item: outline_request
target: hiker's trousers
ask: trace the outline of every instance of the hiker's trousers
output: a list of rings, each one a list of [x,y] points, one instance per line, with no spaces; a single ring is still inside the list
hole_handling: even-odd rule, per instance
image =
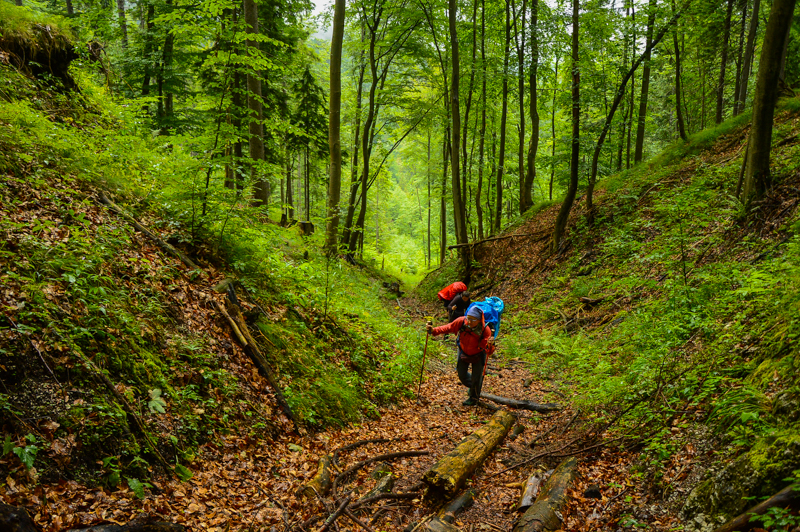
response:
[[[459,347],[458,353],[457,370],[460,381],[464,386],[469,388],[469,398],[477,401],[480,397],[483,380],[484,368],[486,361],[486,352],[471,357],[467,360],[462,359],[463,353]],[[470,373],[470,365],[472,367]]]

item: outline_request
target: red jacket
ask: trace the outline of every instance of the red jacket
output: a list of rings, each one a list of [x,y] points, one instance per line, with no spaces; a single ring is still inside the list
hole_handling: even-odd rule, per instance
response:
[[[462,352],[462,360],[469,360],[483,351],[487,351],[490,355],[494,350],[494,346],[488,343],[492,335],[491,329],[484,323],[483,318],[481,320],[481,333],[472,330],[465,325],[466,317],[462,316],[450,323],[433,329],[431,333],[435,336],[443,334],[451,333],[459,335],[459,345]]]
[[[441,301],[449,302],[458,294],[468,289],[466,285],[462,282],[456,282],[441,290],[437,295]]]

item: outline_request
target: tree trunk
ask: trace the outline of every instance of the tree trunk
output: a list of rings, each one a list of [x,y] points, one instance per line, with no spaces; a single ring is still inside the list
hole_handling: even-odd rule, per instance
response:
[[[553,98],[551,108],[551,136],[552,140],[551,161],[551,171],[549,183],[549,200],[552,201],[553,197],[553,191],[555,168],[556,142],[555,116],[556,114],[556,99],[558,87],[558,71],[559,55],[556,53],[554,75]]]
[[[74,15],[74,10],[72,0],[66,0],[66,6],[67,16],[69,17],[73,17]]]
[[[319,460],[317,473],[310,481],[302,486],[298,491],[297,495],[307,497],[313,500],[317,500],[317,496],[325,496],[330,490],[332,486],[331,471],[333,461],[331,455],[325,454]]]
[[[745,29],[747,14],[748,0],[740,0],[741,6],[741,18],[739,26],[739,30],[738,51],[737,55],[734,93],[733,116],[737,116],[741,111],[741,102],[739,101],[739,97],[741,90],[742,70],[745,36]]]
[[[158,94],[157,115],[159,120],[160,130],[160,134],[168,134],[169,128],[168,124],[173,115],[173,94],[165,84],[167,81],[167,75],[171,77],[171,73],[174,45],[174,34],[168,30],[164,42],[157,79]],[[170,11],[172,7],[172,0],[166,0],[166,11]]]
[[[454,496],[472,474],[488,457],[497,445],[504,439],[515,420],[514,416],[505,410],[498,410],[485,425],[466,437],[457,445],[455,449],[437,461],[423,476],[423,480],[428,487],[426,496],[432,498],[449,498]]]
[[[514,529],[514,532],[539,532],[547,530],[556,530],[561,528],[562,522],[560,511],[566,501],[567,493],[570,484],[577,474],[577,460],[574,456],[563,460],[548,479],[533,505],[525,512]]]
[[[526,481],[518,502],[516,510],[523,512],[530,508],[534,503],[545,480],[548,477],[548,473],[543,470],[545,469],[537,469],[530,475]]]
[[[518,149],[518,176],[520,205],[519,203],[520,214],[523,214],[530,206],[531,201],[529,188],[527,191],[528,198],[525,197],[526,191],[525,154],[525,137],[526,133],[525,120],[525,107],[524,102],[525,78],[524,74],[525,32],[527,5],[527,0],[522,0],[522,6],[519,14],[520,22],[520,27],[518,32],[516,12],[514,15],[514,38],[518,61],[518,102],[519,124],[518,130],[519,134]]]
[[[447,221],[446,196],[448,167],[450,151],[449,145],[450,131],[449,126],[446,126],[443,141],[443,145],[442,149],[443,155],[443,170],[441,186],[440,211],[440,265],[444,263],[446,257],[447,241]]]
[[[486,75],[487,73],[485,51],[485,0],[481,0],[481,53],[482,75],[481,104],[481,123],[479,145],[479,155],[478,182],[475,200],[479,239],[484,239],[483,214],[483,208],[481,204],[485,158],[486,110]]]
[[[495,215],[493,233],[499,233],[502,225],[503,193],[503,186],[502,182],[504,173],[505,154],[506,144],[506,132],[508,109],[508,86],[510,43],[511,38],[510,9],[509,5],[512,0],[505,0],[505,37],[504,60],[502,91],[502,110],[500,128],[500,136],[499,153],[497,163]]]
[[[469,129],[469,117],[471,109],[476,68],[475,69],[477,48],[477,10],[478,0],[473,0],[472,29],[472,43],[471,62],[469,66],[470,77],[467,92],[467,98],[464,115],[461,158],[462,162],[462,169],[461,173],[462,181],[461,185],[462,195],[462,204],[465,214],[465,228],[467,223],[468,211],[468,173],[469,163],[473,155],[467,156],[467,145]],[[474,132],[473,135],[473,146],[472,150],[474,151]],[[472,132],[476,131],[473,127]]]
[[[258,72],[251,68],[247,71],[247,91],[249,135],[249,154],[251,166],[251,176],[254,187],[252,204],[257,207],[266,206],[268,199],[268,182],[261,177],[257,161],[262,161],[264,157],[262,114],[262,106],[261,102],[262,92],[261,80]],[[255,35],[259,34],[258,19],[258,8],[255,0],[243,0],[243,8],[247,35]],[[247,38],[246,45],[250,57],[258,55],[259,41]]]
[[[793,18],[795,0],[774,0],[767,25],[760,60],[753,105],[752,124],[749,137],[747,163],[744,181],[743,197],[746,204],[763,197],[772,184],[770,169],[770,151],[774,112],[778,96],[778,83],[781,67],[781,60],[788,31]]]
[[[431,220],[432,216],[431,201],[431,195],[432,191],[431,182],[432,181],[431,176],[431,131],[429,125],[428,129],[427,144],[427,162],[426,166],[427,184],[427,267],[431,268],[431,250],[432,252],[431,239],[432,234],[431,229]]]
[[[152,72],[151,70],[153,65],[152,56],[154,23],[155,13],[155,7],[151,0],[147,5],[147,10],[145,26],[145,33],[143,38],[144,42],[144,48],[143,52],[144,60],[144,66],[142,86],[142,96],[148,96],[150,93],[150,87]]]
[[[634,159],[635,163],[641,162],[643,158],[643,148],[648,101],[650,74],[650,61],[651,57],[650,53],[657,2],[656,0],[650,0],[647,26],[646,33],[646,56],[644,61],[638,119],[636,141]]]
[[[339,219],[339,204],[341,189],[341,144],[340,137],[341,79],[342,46],[345,20],[345,0],[336,0],[333,21],[333,28],[331,44],[330,73],[329,143],[330,165],[327,205],[327,222],[325,250],[330,257],[337,252],[337,243]]]
[[[579,173],[578,169],[580,146],[580,78],[579,53],[579,0],[573,0],[572,29],[572,44],[571,48],[572,56],[572,134],[570,180],[567,193],[559,211],[554,226],[552,245],[553,254],[558,252],[567,224],[569,214],[577,192]]]
[[[118,23],[119,23],[122,40],[123,49],[128,47],[128,37],[126,16],[125,7],[125,0],[117,0]]]
[[[531,44],[531,61],[529,86],[530,98],[531,136],[527,156],[527,169],[521,202],[521,210],[525,211],[533,206],[532,189],[536,176],[536,161],[540,132],[540,119],[538,109],[538,92],[537,85],[539,54],[539,44],[537,32],[538,22],[538,0],[531,0],[531,20],[530,24]]]
[[[723,33],[723,43],[721,53],[720,75],[717,90],[715,123],[720,124],[723,118],[725,75],[728,58],[728,53],[733,4],[733,0],[727,0],[726,14]]]
[[[629,102],[629,111],[627,123],[626,156],[626,169],[631,169],[631,154],[633,121],[635,102],[635,94],[636,88],[635,83],[636,79],[634,76],[631,83],[631,88]],[[631,58],[636,57],[638,48],[637,43],[635,17],[636,13],[635,8],[635,3],[631,0],[631,25],[632,29],[631,36]]]
[[[353,221],[358,198],[359,184],[358,175],[361,121],[363,85],[363,82],[366,66],[364,62],[364,52],[362,48],[359,58],[359,72],[356,90],[356,103],[354,115],[354,130],[353,157],[351,167],[351,180],[349,200],[345,222],[340,244],[343,247],[348,247],[350,243],[351,235],[353,228]],[[365,38],[365,26],[362,19],[361,28],[361,41],[363,45]]]
[[[784,508],[797,505],[798,499],[800,496],[800,485],[796,484],[791,484],[779,492],[768,499],[747,510],[747,511],[714,530],[714,532],[730,532],[750,530],[759,526],[763,522],[757,517],[765,514],[771,508],[775,507]]]
[[[457,0],[449,0],[449,27],[452,63],[451,97],[451,104],[450,108],[452,120],[452,142],[450,150],[452,159],[451,163],[452,171],[452,189],[454,216],[457,243],[466,243],[468,239],[466,223],[465,207],[461,193],[459,147],[461,129],[459,104],[460,82],[460,69],[457,29]],[[465,247],[461,253],[461,261],[465,271],[469,265],[469,250]]]
[[[675,96],[678,131],[680,138],[685,141],[687,137],[683,117],[681,102],[681,96],[682,92],[681,83],[681,60],[679,43],[678,38],[678,26],[676,22],[673,32],[673,41],[675,56]],[[676,1],[672,0],[672,6],[673,16],[676,11],[675,2]]]
[[[746,48],[744,56],[743,65],[741,73],[742,79],[740,85],[740,90],[737,98],[739,102],[739,112],[743,111],[745,107],[749,81],[751,71],[759,20],[760,0],[754,0],[754,4],[749,26]]]

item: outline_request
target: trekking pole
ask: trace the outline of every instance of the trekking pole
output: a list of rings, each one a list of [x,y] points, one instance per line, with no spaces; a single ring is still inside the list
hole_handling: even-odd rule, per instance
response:
[[[426,324],[426,338],[424,350],[423,355],[423,359],[421,367],[418,388],[417,401],[419,402],[420,393],[425,364],[427,350],[428,340],[430,334],[427,329],[427,325],[430,325],[431,323],[429,320]]]

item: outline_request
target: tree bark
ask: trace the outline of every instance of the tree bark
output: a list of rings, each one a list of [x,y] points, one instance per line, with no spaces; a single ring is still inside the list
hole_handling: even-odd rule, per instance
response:
[[[345,222],[340,245],[343,247],[349,247],[351,236],[360,183],[358,177],[361,124],[363,83],[366,66],[364,59],[364,52],[362,48],[360,52],[358,66],[358,79],[356,89],[356,103],[354,115],[354,131],[353,154],[351,166],[351,180],[349,200]],[[365,39],[365,25],[362,19],[361,26],[361,44]]]
[[[332,459],[331,455],[326,454],[319,459],[317,472],[312,479],[298,490],[298,496],[304,496],[315,500],[318,494],[321,497],[326,495],[330,490],[332,486],[331,472],[332,464]]]
[[[526,481],[518,502],[516,510],[524,512],[533,505],[546,478],[548,477],[548,473],[541,469],[533,472]]]
[[[145,30],[143,38],[144,44],[143,57],[144,55],[144,67],[142,85],[142,96],[148,96],[150,93],[150,85],[152,73],[151,69],[153,65],[152,57],[154,21],[155,15],[155,9],[154,5],[151,1],[147,3],[147,11],[145,25]]]
[[[742,70],[741,74],[742,78],[740,85],[740,90],[737,98],[739,102],[739,112],[743,111],[745,107],[749,81],[752,65],[752,60],[754,55],[755,45],[759,20],[760,4],[760,0],[754,0],[753,9],[748,30],[748,35]]]
[[[576,475],[577,458],[571,457],[562,462],[548,479],[533,505],[524,513],[513,532],[538,532],[548,530],[558,530],[561,526],[560,510],[566,500],[568,487]]]
[[[676,113],[679,137],[685,141],[687,138],[683,117],[681,102],[682,87],[681,86],[681,58],[678,37],[678,26],[676,22],[673,32],[673,41],[675,56],[675,93]],[[675,0],[672,0],[672,6],[673,16],[676,11]]]
[[[466,220],[465,207],[461,193],[459,149],[461,127],[459,103],[460,84],[460,67],[457,28],[457,0],[449,0],[448,13],[452,64],[451,89],[451,103],[450,107],[452,120],[452,137],[450,150],[451,154],[453,210],[457,243],[466,243],[468,239]],[[469,266],[469,254],[466,250],[460,254],[462,266],[466,270]]]
[[[549,200],[552,201],[553,197],[553,191],[555,168],[556,142],[555,116],[556,114],[556,99],[558,87],[558,71],[559,55],[556,53],[555,62],[554,76],[553,97],[551,107],[551,136],[552,140],[551,159],[551,171],[549,183]]]
[[[128,37],[126,16],[125,7],[125,0],[117,0],[118,23],[119,23],[122,40],[123,49],[128,47]]]
[[[643,148],[648,101],[650,74],[651,45],[657,4],[657,0],[650,0],[647,26],[646,33],[646,49],[642,77],[641,94],[640,98],[635,150],[634,159],[635,163],[641,162],[643,158]]]
[[[345,0],[336,0],[333,21],[333,30],[331,44],[330,73],[329,141],[330,169],[327,204],[327,221],[325,249],[329,256],[336,255],[339,219],[339,204],[341,189],[341,152],[340,129],[342,44],[343,40],[345,17]]]
[[[455,449],[437,461],[423,476],[423,481],[428,485],[427,497],[436,498],[446,498],[453,497],[471,475],[488,457],[497,445],[504,439],[514,422],[514,417],[507,411],[499,410],[492,416],[488,422],[476,431],[463,439]]]
[[[734,93],[733,116],[737,116],[741,111],[741,103],[739,100],[739,96],[741,91],[742,71],[745,37],[745,30],[747,14],[748,0],[740,0],[741,8],[741,18],[739,26],[738,55],[737,53]]]
[[[552,245],[552,252],[557,254],[567,225],[569,214],[577,193],[579,172],[578,168],[580,147],[580,77],[579,54],[579,0],[573,0],[572,29],[572,44],[571,48],[572,58],[572,134],[571,153],[570,180],[566,196],[559,210],[554,226]]]
[[[518,172],[519,194],[520,200],[519,209],[521,215],[529,208],[530,198],[530,190],[527,191],[528,198],[525,197],[526,192],[525,153],[525,136],[526,132],[525,121],[525,109],[524,100],[525,82],[524,69],[525,37],[526,16],[527,8],[527,0],[522,0],[522,4],[519,16],[520,22],[518,30],[516,9],[514,15],[514,38],[518,61],[518,103],[519,123],[518,130],[519,134],[518,149]]]
[[[506,145],[506,132],[508,109],[508,85],[511,23],[510,25],[510,2],[513,0],[505,0],[505,38],[504,59],[502,93],[502,108],[500,128],[500,140],[497,164],[495,217],[494,222],[493,234],[500,232],[502,224],[503,194],[503,187],[502,182],[504,173],[504,169]]]
[[[747,164],[744,182],[743,198],[746,204],[763,197],[772,184],[770,169],[770,153],[774,111],[778,96],[778,82],[781,66],[781,61],[788,30],[792,21],[795,4],[795,0],[774,0],[767,25],[762,50],[754,99],[751,131],[749,136]]]
[[[252,204],[257,207],[264,206],[268,203],[268,182],[261,177],[258,166],[258,161],[263,161],[264,155],[262,113],[262,87],[261,80],[257,71],[251,67],[247,73],[247,90],[249,137],[249,154],[251,166],[251,176],[254,187]],[[258,8],[255,0],[243,0],[243,6],[247,36],[259,34],[258,17]],[[253,60],[258,54],[259,48],[258,41],[248,38],[245,43],[249,54]]]
[[[717,89],[715,123],[719,124],[723,121],[724,95],[725,77],[728,58],[728,53],[733,4],[733,0],[727,0],[726,14],[723,33],[723,43],[721,53],[720,75]]]
[[[446,197],[448,167],[450,152],[449,144],[450,132],[449,126],[446,125],[443,140],[442,152],[443,154],[443,171],[441,185],[440,210],[440,265],[444,263],[446,257],[447,241],[447,220]]]
[[[485,52],[485,0],[481,0],[481,55],[482,77],[481,102],[481,128],[480,126],[478,181],[475,199],[479,239],[484,239],[483,214],[483,208],[481,204],[485,158],[486,110],[486,78],[487,72]]]
[[[530,24],[531,44],[531,61],[529,85],[530,101],[531,135],[527,155],[527,169],[520,207],[523,212],[533,207],[532,190],[536,177],[536,162],[540,133],[540,118],[538,110],[538,91],[537,86],[539,55],[539,42],[537,33],[538,23],[538,0],[531,0],[531,20]]]

